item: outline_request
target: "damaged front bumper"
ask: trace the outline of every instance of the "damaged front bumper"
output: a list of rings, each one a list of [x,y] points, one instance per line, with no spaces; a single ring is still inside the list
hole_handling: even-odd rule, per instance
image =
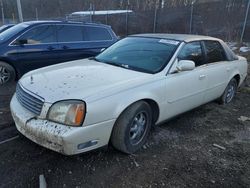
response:
[[[111,120],[87,126],[81,127],[73,127],[67,126],[49,121],[44,119],[40,119],[30,112],[23,107],[21,105],[17,100],[15,94],[11,101],[11,110],[14,121],[19,132],[20,132],[25,136],[36,143],[47,148],[58,152],[67,155],[72,155],[88,151],[104,146],[108,144],[111,133],[115,120]]]

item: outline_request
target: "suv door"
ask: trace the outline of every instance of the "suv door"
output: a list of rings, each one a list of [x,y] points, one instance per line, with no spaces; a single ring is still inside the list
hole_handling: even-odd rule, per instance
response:
[[[111,45],[113,42],[112,38],[107,29],[100,27],[88,26],[68,24],[58,24],[57,27],[57,38],[59,46],[60,52],[60,61],[67,61],[86,58],[90,57],[95,56],[100,53],[102,48],[105,48]]]
[[[220,97],[224,91],[227,85],[229,80],[230,74],[233,68],[232,62],[229,62],[223,47],[222,46],[219,41],[212,41],[206,40],[208,41],[203,41],[206,57],[206,67],[204,68],[205,74],[207,77],[207,89],[205,97],[205,102],[208,102]]]
[[[84,44],[83,30],[83,26],[79,25],[67,24],[58,24],[57,27],[57,39],[59,46],[59,58],[61,62],[69,61],[79,59],[86,58],[90,56],[90,55],[86,53],[85,48],[87,47],[85,42]]]
[[[206,78],[204,74],[204,64],[203,66],[205,60],[203,51],[201,46],[201,42],[195,41],[196,42],[191,42],[184,45],[179,54],[176,61],[174,66],[172,68],[171,73],[167,75],[166,82],[166,96],[167,96],[166,115],[167,117],[171,117],[174,115],[179,114],[196,107],[204,103],[204,98],[206,87]],[[179,60],[190,60],[194,61],[196,66],[194,70],[186,71],[181,72],[175,71]]]
[[[47,25],[43,25],[35,26],[25,32],[12,43],[11,42],[11,46],[15,46],[15,48],[17,51],[17,61],[18,61],[17,65],[21,71],[23,73],[27,72],[31,70],[50,65],[57,63],[58,63],[58,55],[54,52],[57,50],[58,46],[56,42],[55,27],[54,25],[49,24]]]
[[[95,56],[101,52],[101,50],[110,46],[115,42],[116,42],[116,39],[113,38],[113,36],[107,28],[99,26],[93,26],[87,25],[89,26],[84,26],[84,33],[85,41],[88,43],[90,52],[91,52],[92,56]]]

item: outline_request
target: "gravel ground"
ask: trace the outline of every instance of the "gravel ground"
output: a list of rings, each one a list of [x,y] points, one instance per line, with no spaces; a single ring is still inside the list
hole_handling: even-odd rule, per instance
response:
[[[250,79],[248,79],[246,85],[240,89],[234,101],[230,104],[223,106],[213,102],[181,115],[155,128],[150,136],[148,143],[138,152],[134,155],[125,155],[111,148],[106,148],[75,156],[67,157],[41,147],[37,145],[20,135],[15,139],[6,143],[0,144],[0,187],[39,187],[39,175],[43,174],[46,180],[48,187],[192,187],[231,187],[235,188],[240,187],[250,187],[250,120],[244,117],[250,117]],[[0,143],[4,140],[15,136],[18,134],[11,120],[8,107],[10,97],[15,87],[13,86],[7,89],[10,94],[3,93],[2,89],[0,95]]]

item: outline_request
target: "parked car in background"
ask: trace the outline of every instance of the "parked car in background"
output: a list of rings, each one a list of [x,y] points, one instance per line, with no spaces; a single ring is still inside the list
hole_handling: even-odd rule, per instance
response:
[[[0,33],[2,33],[2,32],[7,30],[15,25],[16,24],[4,24],[6,25],[2,25],[0,28]]]
[[[7,31],[0,34],[0,86],[21,77],[26,72],[42,67],[72,60],[81,59],[97,55],[104,48],[106,48],[117,41],[117,37],[110,27],[102,24],[69,22],[57,21],[34,21],[30,22],[26,22],[18,24],[7,30]]]
[[[28,138],[43,146],[64,154],[70,155],[88,151],[111,143],[117,149],[126,153],[134,153],[145,144],[148,135],[152,126],[184,112],[206,103],[217,99],[224,104],[231,102],[235,95],[238,87],[242,84],[247,75],[247,62],[245,58],[235,55],[223,41],[212,37],[189,35],[152,34],[142,34],[128,37],[119,41],[94,58],[74,61],[32,71],[23,76],[18,83],[16,92],[11,101],[11,110],[17,129]]]

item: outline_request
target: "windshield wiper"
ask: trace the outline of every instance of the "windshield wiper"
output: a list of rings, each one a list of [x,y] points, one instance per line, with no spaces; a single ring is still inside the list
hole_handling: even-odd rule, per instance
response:
[[[104,61],[104,63],[115,66],[127,69],[130,69],[129,65],[125,64],[121,64],[108,61]]]
[[[87,59],[92,60],[99,62],[105,63],[111,65],[124,68],[129,69],[129,66],[125,64],[120,64],[108,61],[102,61],[98,59],[95,57],[91,57]]]
[[[87,59],[96,61],[99,62],[103,62],[101,61],[95,57],[90,57]]]

